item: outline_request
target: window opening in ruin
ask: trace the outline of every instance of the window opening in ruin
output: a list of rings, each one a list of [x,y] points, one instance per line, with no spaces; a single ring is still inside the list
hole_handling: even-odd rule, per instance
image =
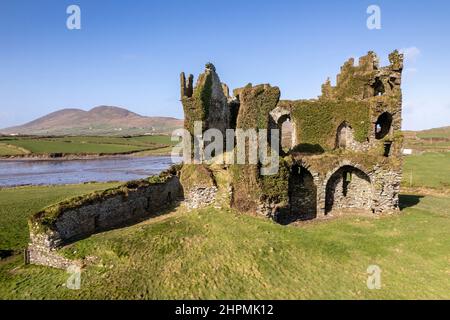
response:
[[[345,149],[350,146],[353,143],[354,139],[353,130],[351,126],[350,126],[348,122],[344,121],[337,129],[335,147],[336,149],[340,148]]]
[[[281,146],[283,151],[289,151],[293,146],[293,141],[292,137],[293,129],[293,125],[289,116],[284,116],[279,119],[278,123],[278,127],[280,131]]]
[[[377,78],[374,85],[373,84],[374,92],[374,96],[381,96],[385,94],[385,88],[383,82],[378,78]]]
[[[352,179],[352,173],[349,171],[344,171],[343,174],[343,196],[346,197],[347,197],[348,191],[348,187]]]
[[[392,142],[385,142],[384,145],[384,157],[389,157],[390,155],[391,148],[392,144]]]
[[[389,112],[385,112],[379,116],[375,125],[375,138],[378,139],[382,139],[387,135],[388,135],[391,130],[392,120],[392,116]]]
[[[304,178],[306,174],[306,173],[303,167],[299,167],[298,170],[299,180],[302,185],[304,182]]]
[[[346,165],[334,172],[328,180],[326,185],[325,200],[325,214],[327,214],[337,208],[337,210],[347,208],[370,209],[372,200],[371,181],[369,176],[364,171],[352,166]]]

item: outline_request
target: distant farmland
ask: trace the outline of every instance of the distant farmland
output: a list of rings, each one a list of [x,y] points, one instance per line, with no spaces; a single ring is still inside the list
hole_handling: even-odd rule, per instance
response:
[[[149,151],[158,152],[156,151],[166,152],[173,145],[170,136],[159,135],[157,136],[116,137],[75,136],[77,137],[0,137],[0,156],[14,156],[26,154],[37,155],[62,154],[70,155],[85,154],[122,154]]]

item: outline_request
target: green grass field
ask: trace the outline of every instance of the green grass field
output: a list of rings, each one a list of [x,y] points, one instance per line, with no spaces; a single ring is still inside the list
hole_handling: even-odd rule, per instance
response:
[[[415,153],[428,152],[450,152],[450,127],[444,127],[442,128],[432,129],[428,130],[415,132],[416,131],[405,131],[404,134],[405,139],[404,142],[404,147],[414,150]]]
[[[426,153],[419,155],[414,155],[406,157],[403,169],[403,186],[420,187],[443,188],[450,188],[450,152],[444,153]]]
[[[0,299],[117,299],[175,299],[179,298],[198,299],[260,299],[450,299],[450,197],[436,196],[401,195],[402,210],[393,216],[375,217],[349,216],[330,221],[313,223],[300,227],[279,225],[267,220],[239,214],[233,211],[208,208],[187,213],[181,210],[126,228],[98,234],[63,249],[64,254],[72,258],[96,257],[93,264],[83,269],[81,290],[73,291],[64,286],[68,276],[66,271],[37,266],[24,266],[20,254],[0,261]],[[26,218],[33,212],[64,198],[108,186],[97,184],[87,185],[51,187],[30,187],[0,190],[0,248],[19,250],[25,247],[27,240]],[[407,156],[405,166],[423,175],[421,183],[433,187],[447,183],[442,170],[449,169],[447,155]],[[378,265],[382,271],[382,290],[369,290],[366,285],[367,269],[369,265]],[[428,168],[441,173],[436,175],[422,174]]]
[[[229,210],[206,209],[189,213],[179,212],[134,226],[93,236],[65,249],[66,255],[79,257],[96,256],[97,262],[83,270],[81,290],[69,290],[63,286],[68,276],[65,271],[36,266],[24,266],[18,257],[0,264],[0,297],[6,299],[16,298],[133,299],[216,299],[273,299],[381,299],[450,298],[450,245],[448,235],[450,225],[449,198],[407,196],[402,199],[404,205],[414,205],[398,215],[380,218],[349,217],[327,222],[312,224],[305,227],[284,227],[262,219],[237,214]],[[382,290],[369,290],[366,285],[367,267],[376,264],[382,269]]]
[[[18,148],[22,148],[29,151],[34,154],[47,154],[54,153],[77,154],[108,154],[125,153],[163,149],[166,149],[173,144],[170,140],[170,136],[149,136],[127,137],[70,137],[36,138],[34,137],[0,138],[0,156],[13,155],[17,155]],[[6,144],[13,146],[9,148]]]
[[[28,229],[27,220],[30,215],[40,209],[68,198],[98,190],[106,189],[119,184],[117,183],[95,183],[93,184],[87,184],[44,187],[46,186],[26,187],[0,189],[0,250],[21,250],[25,248],[28,242]]]
[[[16,155],[20,155],[25,154],[25,151],[20,149],[20,148],[10,145],[4,143],[0,143],[0,156]]]

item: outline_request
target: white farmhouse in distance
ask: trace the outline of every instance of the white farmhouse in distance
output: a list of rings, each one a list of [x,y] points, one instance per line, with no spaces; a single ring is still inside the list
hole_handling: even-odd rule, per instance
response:
[[[404,154],[402,155],[411,155],[413,154],[413,150],[411,149],[403,149],[402,153]]]

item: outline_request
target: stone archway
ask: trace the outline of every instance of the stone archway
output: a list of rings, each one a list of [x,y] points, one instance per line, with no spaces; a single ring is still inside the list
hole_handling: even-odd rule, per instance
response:
[[[325,193],[325,215],[334,210],[349,209],[357,209],[370,210],[372,205],[372,186],[370,177],[363,171],[351,165],[344,165],[334,172],[327,181]]]
[[[295,123],[292,121],[291,112],[289,108],[279,106],[270,112],[271,122],[271,126],[270,124],[271,129],[280,129],[280,150],[291,150],[296,144],[296,128]]]
[[[294,221],[299,220],[309,220],[317,218],[317,187],[315,183],[314,178],[310,171],[303,166],[297,164],[292,166],[289,179],[289,194],[290,220]]]

